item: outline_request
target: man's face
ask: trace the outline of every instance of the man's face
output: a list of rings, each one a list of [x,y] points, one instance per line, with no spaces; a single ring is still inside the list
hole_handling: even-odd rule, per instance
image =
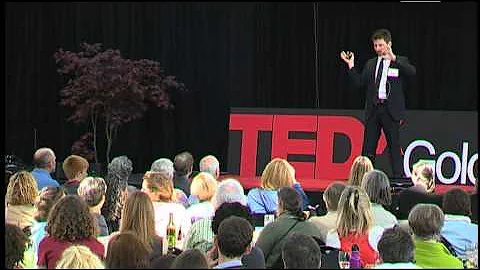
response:
[[[387,51],[388,45],[385,41],[384,39],[377,39],[373,41],[373,47],[377,55],[380,56],[386,55]]]

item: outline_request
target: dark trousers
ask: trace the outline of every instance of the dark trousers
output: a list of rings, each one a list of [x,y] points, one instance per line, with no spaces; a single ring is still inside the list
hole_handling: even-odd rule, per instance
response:
[[[389,112],[385,103],[383,104],[378,104],[374,109],[371,116],[365,121],[364,140],[362,151],[362,155],[366,156],[370,158],[375,168],[376,151],[382,128],[385,134],[387,143],[387,147],[389,151],[389,157],[392,168],[394,178],[399,178],[403,177],[402,163],[403,165],[399,139],[399,132],[400,122],[394,120]]]

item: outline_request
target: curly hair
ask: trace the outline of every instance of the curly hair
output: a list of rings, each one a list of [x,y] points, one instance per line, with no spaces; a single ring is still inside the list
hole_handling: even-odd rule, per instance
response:
[[[89,211],[87,204],[78,195],[66,195],[55,204],[48,217],[46,231],[51,237],[62,240],[72,242],[88,238],[96,237],[97,233],[97,227],[94,218]]]
[[[62,252],[62,256],[58,261],[56,265],[56,269],[103,269],[104,265],[101,259],[86,246],[82,245],[72,245],[67,248]]]
[[[21,228],[17,226],[12,224],[6,223],[5,226],[5,269],[12,269],[16,267],[18,263],[23,262],[24,253],[27,247],[27,243],[29,242],[29,238],[27,236],[22,230]]]
[[[143,175],[142,189],[146,191],[149,195],[155,198],[153,201],[159,200],[165,202],[172,202],[176,200],[176,196],[174,191],[174,187],[173,180],[168,178],[163,174],[159,172],[152,171],[148,171]]]
[[[102,214],[105,218],[109,228],[109,231],[118,231],[119,225],[119,221],[121,217],[121,213],[125,199],[122,194],[128,185],[128,179],[133,169],[132,161],[126,156],[120,156],[113,159],[108,166],[108,171],[105,180],[107,187],[105,202],[101,210]]]
[[[36,210],[34,214],[34,219],[39,222],[47,221],[49,214],[55,203],[59,201],[66,193],[64,187],[44,187],[41,192],[38,199],[35,204]]]
[[[8,184],[6,196],[6,203],[13,205],[25,205],[29,204],[33,205],[38,195],[38,191],[37,184],[35,179],[31,173],[23,170],[16,173],[11,176]]]

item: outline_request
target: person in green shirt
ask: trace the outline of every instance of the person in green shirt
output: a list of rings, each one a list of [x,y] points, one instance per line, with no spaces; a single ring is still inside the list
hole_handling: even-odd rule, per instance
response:
[[[418,204],[413,207],[408,217],[408,223],[414,235],[416,264],[423,268],[454,268],[463,269],[463,262],[451,254],[445,245],[440,242],[440,233],[443,226],[445,217],[443,212],[439,206],[432,204]]]

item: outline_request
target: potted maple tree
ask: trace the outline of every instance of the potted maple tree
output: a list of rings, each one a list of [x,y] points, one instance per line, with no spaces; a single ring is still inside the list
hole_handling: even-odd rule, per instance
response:
[[[65,51],[61,48],[54,53],[54,59],[59,67],[57,72],[67,80],[60,92],[61,99],[60,104],[74,109],[68,120],[77,123],[86,123],[91,129],[91,133],[84,134],[81,139],[82,143],[76,142],[72,150],[89,155],[93,154],[93,159],[98,165],[97,133],[98,129],[103,127],[104,134],[106,141],[106,150],[105,154],[107,165],[110,161],[110,154],[112,145],[120,126],[142,117],[150,106],[154,106],[169,109],[173,108],[169,98],[172,90],[185,90],[183,83],[178,82],[175,76],[166,75],[163,67],[156,61],[146,59],[134,60],[122,58],[119,50],[109,49],[103,50],[100,43],[92,44],[82,43],[80,52]],[[85,141],[90,135],[93,140],[93,153],[88,153]]]

